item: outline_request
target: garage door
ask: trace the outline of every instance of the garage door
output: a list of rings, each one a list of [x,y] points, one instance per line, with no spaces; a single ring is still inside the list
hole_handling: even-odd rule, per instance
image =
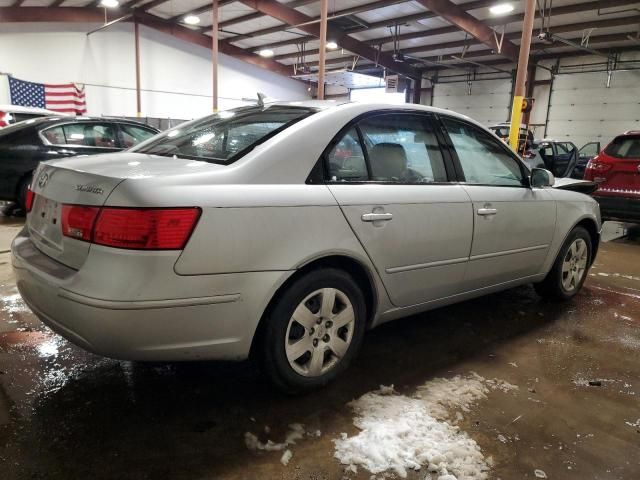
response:
[[[468,116],[487,126],[507,121],[509,117],[512,83],[510,79],[495,79],[489,80],[472,81],[471,94],[469,95],[467,82],[453,83],[437,83],[434,88],[433,106],[448,109]]]
[[[606,88],[607,72],[566,74],[558,75],[554,81],[550,105],[547,138],[572,141],[579,146],[592,141],[600,141],[603,146],[615,136],[627,130],[640,129],[640,73],[633,71],[617,72],[613,74],[610,88]]]

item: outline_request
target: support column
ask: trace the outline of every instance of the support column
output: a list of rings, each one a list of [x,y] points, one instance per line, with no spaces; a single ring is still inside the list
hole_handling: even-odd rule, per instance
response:
[[[135,52],[135,62],[136,84],[136,115],[139,119],[142,115],[141,100],[141,90],[140,67],[140,58],[139,35],[139,24],[136,20],[134,23],[134,30]]]
[[[519,133],[522,116],[522,105],[525,92],[525,86],[533,25],[535,17],[536,0],[526,0],[525,5],[525,13],[519,54],[511,117],[509,144],[514,151],[518,150]]]
[[[212,0],[212,75],[212,93],[213,101],[212,106],[213,112],[218,112],[218,64],[219,42],[219,0]]]
[[[320,22],[319,66],[318,77],[318,87],[317,96],[318,100],[324,100],[325,82],[325,69],[326,47],[327,28],[328,6],[328,0],[321,0],[320,5],[321,9]]]

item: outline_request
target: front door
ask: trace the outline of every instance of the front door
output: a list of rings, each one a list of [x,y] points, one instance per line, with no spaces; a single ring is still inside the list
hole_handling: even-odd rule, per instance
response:
[[[467,271],[464,282],[466,290],[474,290],[532,276],[540,272],[553,238],[556,219],[556,205],[550,193],[543,189],[530,189],[525,178],[527,170],[510,150],[482,129],[465,121],[443,116],[442,121],[450,140],[450,144],[455,154],[454,158],[463,185],[473,204],[474,226],[473,242]]]
[[[328,186],[340,205],[345,216],[376,268],[393,304],[400,306],[413,305],[459,293],[471,247],[473,219],[469,197],[462,186],[450,182],[444,155],[440,147],[430,116],[397,112],[376,114],[360,121],[339,134],[333,147],[326,156]]]

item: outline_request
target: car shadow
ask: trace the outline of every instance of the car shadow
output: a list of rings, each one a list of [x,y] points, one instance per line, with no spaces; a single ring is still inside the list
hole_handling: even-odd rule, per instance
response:
[[[544,328],[562,316],[575,302],[560,304],[540,300],[531,287],[521,287],[382,325],[368,333],[360,354],[345,374],[324,389],[302,396],[293,397],[278,393],[249,363],[200,362],[196,363],[146,364],[101,359],[90,355],[88,363],[60,389],[40,394],[34,403],[32,412],[21,419],[22,426],[14,442],[24,478],[116,478],[120,479],[163,478],[245,478],[236,471],[256,457],[244,446],[244,432],[261,432],[263,440],[282,441],[289,423],[298,422],[329,433],[350,415],[345,403],[383,385],[395,384],[400,391],[409,390],[434,377],[456,369],[461,362],[472,358],[488,360],[501,344]],[[262,431],[266,424],[271,428],[268,436]]]

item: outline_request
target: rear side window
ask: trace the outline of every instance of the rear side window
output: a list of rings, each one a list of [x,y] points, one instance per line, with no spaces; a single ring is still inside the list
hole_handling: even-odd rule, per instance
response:
[[[443,118],[443,122],[454,147],[464,174],[466,183],[486,185],[505,186],[522,186],[523,175],[518,161],[506,151],[506,147],[486,132],[479,128],[453,118]]]
[[[156,134],[156,133],[145,128],[133,125],[124,124],[120,124],[122,140],[122,146],[125,148],[130,148],[150,138]]]
[[[397,113],[386,113],[364,119],[345,132],[328,154],[329,181],[339,182],[360,181],[368,181],[407,184],[444,182],[448,180],[441,150],[430,119],[426,116]]]
[[[616,138],[605,148],[605,153],[610,156],[623,159],[640,159],[640,136],[621,136]]]

